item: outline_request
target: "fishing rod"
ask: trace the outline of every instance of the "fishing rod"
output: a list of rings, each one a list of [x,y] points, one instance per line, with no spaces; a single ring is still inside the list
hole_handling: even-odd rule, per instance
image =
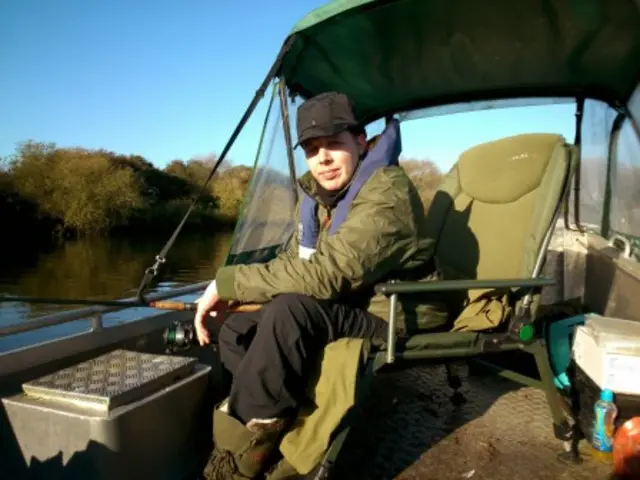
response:
[[[198,302],[184,302],[172,300],[147,301],[131,300],[115,300],[81,299],[33,297],[5,295],[0,297],[0,302],[20,302],[46,304],[73,305],[83,305],[126,308],[137,307],[146,307],[165,310],[180,311],[197,311]],[[172,354],[186,351],[198,343],[195,327],[191,322],[175,321],[165,329],[162,335],[166,348],[166,352]],[[231,312],[253,312],[258,310],[263,306],[259,304],[241,304],[233,301],[227,309]],[[56,323],[49,323],[41,326],[50,326]],[[18,332],[27,330],[13,328]],[[4,335],[15,333],[10,331]],[[62,323],[62,320],[57,323]],[[10,325],[9,330],[12,330]]]
[[[116,307],[128,308],[135,307],[145,307],[164,310],[181,311],[196,311],[198,304],[195,302],[186,302],[171,300],[148,301],[132,300],[121,300],[73,299],[33,297],[4,295],[0,297],[0,302],[20,302],[38,304],[77,305]],[[228,309],[234,312],[249,312],[259,310],[260,304],[231,304]]]
[[[197,195],[195,195],[187,211],[160,252],[155,258],[155,263],[145,270],[143,277],[137,290],[135,300],[108,300],[50,298],[19,296],[0,296],[0,302],[16,302],[65,305],[82,305],[129,308],[134,307],[146,307],[158,309],[178,311],[197,311],[197,302],[163,301],[150,301],[145,298],[145,292],[153,280],[158,278],[161,266],[166,262],[167,254],[177,238],[187,219],[206,190],[207,185],[226,157],[228,152],[251,115],[266,92],[272,79],[274,79],[284,57],[293,42],[293,36],[286,41],[273,64],[230,137]],[[229,306],[229,310],[233,312],[251,312],[261,309],[261,304],[241,304],[233,302]],[[269,112],[277,89],[274,88],[268,110]]]
[[[207,185],[222,163],[243,128],[253,113],[261,99],[263,98],[271,82],[276,76],[285,55],[293,43],[293,35],[284,44],[270,69],[235,128],[206,179],[199,192],[193,199],[187,211],[168,240],[159,253],[155,258],[155,263],[146,269],[137,290],[136,297],[140,302],[147,302],[144,295],[146,290],[159,275],[160,269],[166,262],[166,258],[169,251],[172,247],[192,211],[195,207],[198,201],[206,191]],[[267,118],[277,90],[274,88],[270,104],[267,110]]]

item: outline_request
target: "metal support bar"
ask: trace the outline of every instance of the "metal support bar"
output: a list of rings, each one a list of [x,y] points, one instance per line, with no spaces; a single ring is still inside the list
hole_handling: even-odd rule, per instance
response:
[[[576,103],[576,117],[574,145],[577,147],[577,157],[573,181],[574,205],[574,210],[573,215],[576,228],[580,233],[584,233],[580,221],[581,168],[582,156],[582,130],[585,98],[579,96]],[[567,207],[565,214],[565,228],[569,231],[568,210],[568,200],[570,195],[567,195],[567,199],[566,203]]]
[[[433,359],[456,358],[470,357],[492,352],[483,352],[480,347],[472,349],[463,347],[451,348],[444,348],[424,350],[412,350],[401,352],[396,354],[397,357],[403,360],[422,360]],[[522,348],[521,344],[511,343],[509,344],[505,344],[501,347],[500,352],[521,350]]]
[[[546,286],[551,286],[555,284],[555,280],[550,278],[519,278],[517,279],[461,280],[423,281],[395,281],[376,285],[375,288],[376,293],[391,295],[399,293],[416,293],[458,291],[474,289],[528,288],[540,288]]]
[[[380,368],[391,363],[398,364],[402,362],[408,362],[426,360],[431,360],[440,361],[444,359],[462,358],[478,356],[490,352],[483,352],[479,346],[477,348],[459,347],[449,348],[445,347],[420,350],[422,349],[409,350],[398,352],[394,352],[393,361],[389,363],[389,351],[385,350],[370,354],[369,358],[373,361],[376,366],[376,371]],[[509,343],[502,346],[499,352],[515,351],[524,349],[524,345],[513,343]]]
[[[397,313],[397,305],[398,295],[394,294],[390,296],[389,307],[389,320],[387,342],[387,349],[386,362],[390,364],[395,361],[396,343],[397,331],[396,333]]]

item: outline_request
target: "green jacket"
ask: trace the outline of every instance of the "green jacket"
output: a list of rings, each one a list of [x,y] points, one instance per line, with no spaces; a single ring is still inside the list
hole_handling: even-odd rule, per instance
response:
[[[417,280],[429,276],[434,252],[435,240],[427,236],[424,207],[416,188],[400,166],[387,166],[375,171],[361,189],[353,201],[346,219],[335,235],[329,236],[327,226],[321,228],[316,251],[309,260],[298,257],[298,236],[296,231],[286,250],[268,263],[225,266],[218,271],[216,278],[217,288],[221,299],[239,301],[243,303],[264,303],[281,293],[298,293],[321,299],[335,299],[363,307],[384,319],[388,319],[388,299],[372,291],[375,284],[393,279],[404,280]],[[412,323],[423,324],[424,307],[419,307],[413,299],[399,297],[399,326],[411,318]],[[300,187],[316,200],[314,179],[308,172],[300,180]],[[321,226],[330,212],[319,200],[318,218]],[[296,209],[296,226],[299,222],[300,207],[299,203]],[[445,319],[438,312],[435,323],[441,323]],[[433,323],[433,310],[428,308],[429,322]]]

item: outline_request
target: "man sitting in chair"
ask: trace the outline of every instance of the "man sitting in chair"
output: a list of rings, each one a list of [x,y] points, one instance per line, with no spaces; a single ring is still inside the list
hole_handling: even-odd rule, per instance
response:
[[[341,338],[385,338],[387,325],[388,299],[374,294],[373,285],[391,279],[417,280],[431,274],[434,241],[424,232],[424,208],[417,190],[398,163],[401,147],[398,121],[392,120],[374,144],[368,145],[364,128],[356,121],[350,100],[342,93],[328,92],[309,99],[299,107],[297,115],[298,144],[304,151],[309,171],[299,181],[304,194],[296,213],[298,228],[286,251],[268,263],[222,267],[199,301],[195,321],[198,340],[203,345],[211,342],[204,320],[209,315],[222,317],[230,301],[265,304],[258,312],[228,313],[219,333],[219,350],[222,363],[233,377],[230,396],[214,410],[214,454],[205,470],[205,476],[210,479],[253,478],[261,471],[267,458],[275,449],[288,421],[295,417],[320,353],[328,344]]]

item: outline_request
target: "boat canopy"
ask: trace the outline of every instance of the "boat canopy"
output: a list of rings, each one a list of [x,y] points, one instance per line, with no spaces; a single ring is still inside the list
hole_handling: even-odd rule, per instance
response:
[[[623,106],[627,104],[640,78],[640,10],[638,0],[520,0],[516,2],[509,0],[336,0],[312,11],[296,24],[285,42],[283,55],[275,75],[284,78],[290,93],[305,98],[329,90],[343,91],[354,100],[360,120],[366,124],[388,115],[432,106],[498,98],[539,97],[583,97],[600,99],[610,104]]]
[[[578,202],[572,196],[569,208],[579,225],[578,203],[583,204],[584,220],[599,225],[616,203],[604,209],[603,188],[592,188],[586,183],[615,176],[611,166],[606,166],[614,119],[619,113],[629,119],[623,126],[623,141],[630,135],[637,141],[640,131],[640,0],[522,0],[517,2],[497,0],[335,0],[309,13],[290,30],[272,67],[257,93],[260,97],[272,84],[274,97],[279,90],[280,102],[274,105],[272,96],[254,167],[255,172],[243,206],[230,251],[229,263],[242,263],[270,257],[292,233],[296,200],[296,180],[307,168],[300,151],[292,149],[296,109],[302,100],[325,91],[341,91],[352,97],[358,118],[366,126],[393,115],[402,120],[476,109],[496,108],[510,103],[518,105],[568,101],[576,105],[576,127],[583,139],[574,139],[581,153],[582,175],[576,173],[576,182],[583,187]],[[610,179],[616,190],[630,196],[629,187]],[[635,214],[634,206],[624,208],[625,226]],[[619,148],[617,170],[622,169],[627,149]]]

